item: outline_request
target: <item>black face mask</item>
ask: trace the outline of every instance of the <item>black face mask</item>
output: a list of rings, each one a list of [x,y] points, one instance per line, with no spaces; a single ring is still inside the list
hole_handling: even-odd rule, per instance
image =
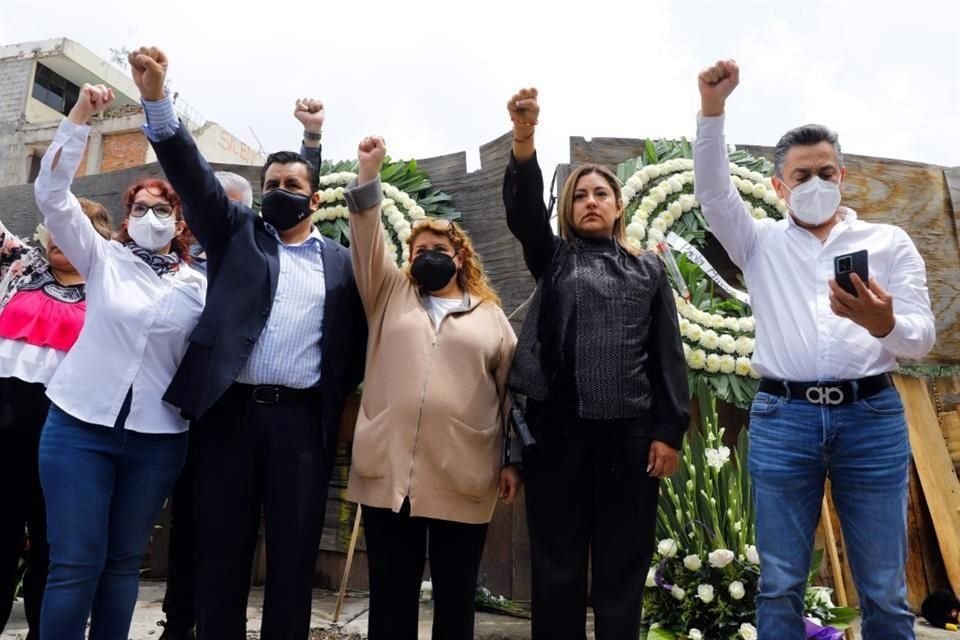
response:
[[[261,213],[264,220],[275,228],[280,231],[291,229],[311,214],[309,207],[310,197],[290,192],[283,189],[274,189],[263,196],[261,204]]]
[[[411,266],[411,274],[421,285],[429,291],[436,291],[444,288],[457,272],[457,268],[452,257],[438,250],[427,250],[416,257]]]

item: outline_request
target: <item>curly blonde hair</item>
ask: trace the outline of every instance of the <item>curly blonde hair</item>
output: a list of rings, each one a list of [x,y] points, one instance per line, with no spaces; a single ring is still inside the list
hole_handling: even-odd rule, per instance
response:
[[[458,286],[473,297],[490,302],[498,307],[502,307],[501,300],[485,273],[482,263],[469,237],[463,229],[455,223],[442,218],[424,218],[417,221],[407,241],[412,256],[413,248],[417,237],[424,232],[428,231],[447,238],[451,243],[455,252],[462,257],[462,267],[456,272]],[[409,278],[416,284],[415,280],[407,268],[406,272]]]

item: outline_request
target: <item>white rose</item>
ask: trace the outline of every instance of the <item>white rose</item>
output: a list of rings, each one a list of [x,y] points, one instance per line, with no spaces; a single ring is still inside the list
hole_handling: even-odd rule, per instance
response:
[[[702,565],[701,560],[697,554],[692,554],[684,557],[683,562],[684,566],[690,571],[697,571],[701,569]]]
[[[722,355],[720,359],[720,372],[726,374],[734,373],[736,366],[736,362],[732,355]]]
[[[746,558],[749,563],[756,565],[760,565],[760,560],[758,551],[755,545],[746,545],[745,549],[746,553]]]
[[[643,225],[639,223],[635,220],[628,225],[626,230],[628,236],[636,239],[642,241],[645,237],[646,231]]]
[[[686,593],[680,586],[674,585],[671,589],[671,594],[675,599],[680,600],[684,600]]]
[[[712,350],[717,349],[719,342],[719,337],[716,332],[711,329],[705,331],[699,342],[707,349]]]
[[[673,558],[678,553],[678,546],[676,541],[670,538],[659,540],[658,547],[658,551],[660,555],[666,558]]]
[[[684,194],[679,197],[679,202],[683,211],[688,211],[696,205],[696,200],[694,196],[689,194]]]
[[[739,581],[734,581],[729,584],[728,590],[731,597],[735,600],[741,600],[745,595],[745,589],[743,583]]]
[[[720,350],[728,354],[733,354],[736,350],[736,341],[731,335],[727,334],[723,334],[718,341],[718,346]]]
[[[703,329],[697,324],[691,323],[687,332],[687,336],[691,341],[695,342],[699,342],[702,337],[704,333]]]
[[[701,631],[695,628],[690,628],[687,633],[687,637],[691,640],[703,640],[703,636]]]
[[[735,368],[735,374],[741,376],[746,376],[750,374],[751,368],[751,362],[750,358],[743,356],[737,358]]]
[[[707,356],[705,364],[705,370],[709,373],[717,373],[720,369],[720,356],[716,354],[712,353]]]
[[[647,588],[656,586],[656,569],[652,567],[648,570],[645,585]]]
[[[752,624],[748,623],[742,623],[739,628],[739,632],[743,639],[744,640],[757,640],[758,636],[756,628]]]
[[[731,563],[734,559],[734,553],[730,550],[721,548],[713,551],[708,554],[709,564],[715,568],[722,569]],[[727,460],[729,457],[729,451],[727,448],[726,454]],[[726,447],[721,447],[721,451]]]
[[[697,589],[697,596],[700,600],[706,604],[708,604],[713,601],[714,597],[714,587],[709,584],[700,584]]]
[[[687,364],[693,369],[699,370],[705,368],[706,354],[702,349],[696,349],[692,351],[687,359]]]

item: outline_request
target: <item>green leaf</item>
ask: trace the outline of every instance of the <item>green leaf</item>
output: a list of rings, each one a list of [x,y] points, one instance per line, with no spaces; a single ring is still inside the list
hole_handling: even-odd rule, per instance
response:
[[[842,630],[849,626],[860,614],[858,609],[850,607],[836,607],[829,610],[833,617],[830,621],[830,625]]]
[[[663,627],[657,627],[657,628],[647,630],[647,640],[676,640],[677,634]]]

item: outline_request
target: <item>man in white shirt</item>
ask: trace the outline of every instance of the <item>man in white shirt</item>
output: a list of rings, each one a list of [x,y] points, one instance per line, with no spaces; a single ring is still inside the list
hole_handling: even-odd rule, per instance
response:
[[[839,205],[845,170],[836,133],[818,124],[789,130],[776,146],[774,188],[790,207],[785,220],[757,220],[747,213],[731,179],[723,131],[725,102],[739,82],[739,69],[734,61],[722,61],[699,73],[701,108],[694,151],[695,194],[714,234],[744,274],[756,320],[756,346],[752,364],[763,376],[751,410],[749,467],[753,483],[761,573],[757,603],[759,637],[772,640],[804,639],[803,599],[825,479],[829,475],[861,604],[864,640],[914,638],[913,618],[905,598],[906,518],[909,444],[902,403],[887,374],[896,368],[896,357],[920,359],[933,347],[935,335],[923,261],[908,235],[896,226],[863,222],[853,210]],[[857,295],[847,294],[834,280],[834,257],[865,249],[868,253],[869,280],[851,276]]]

